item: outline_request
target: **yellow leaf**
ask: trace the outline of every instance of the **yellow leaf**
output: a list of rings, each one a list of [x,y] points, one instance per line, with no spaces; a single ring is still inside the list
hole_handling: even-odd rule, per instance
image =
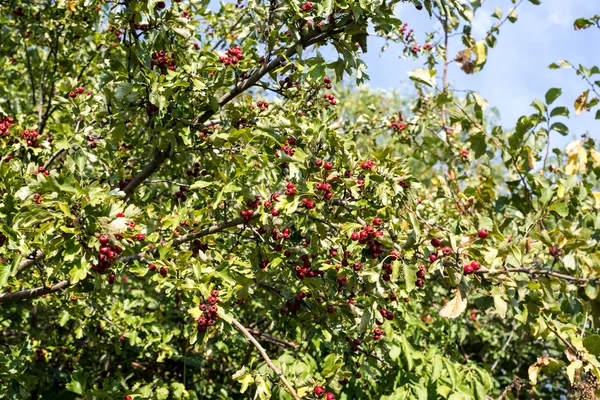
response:
[[[587,100],[589,92],[589,89],[585,91],[580,95],[578,97],[575,101],[574,106],[576,114],[577,115],[578,115],[586,108],[587,104]]]
[[[466,295],[461,291],[463,290],[458,289],[454,298],[447,303],[439,312],[441,317],[453,319],[459,316],[466,308],[467,304]]]
[[[202,312],[198,307],[194,307],[187,310],[187,311],[194,319],[198,319],[202,314]]]
[[[594,207],[596,208],[600,208],[600,192],[592,192],[592,196],[593,196],[595,200],[595,204]]]
[[[593,149],[590,149],[590,155],[592,159],[594,162],[594,167],[596,167],[600,166],[600,152],[597,151]]]
[[[528,368],[528,374],[530,382],[532,385],[536,385],[537,383],[538,374],[543,367],[549,365],[549,358],[544,356],[545,357],[539,357],[537,361]]]
[[[67,3],[70,10],[74,12],[76,11],[76,7],[77,1],[68,1]]]
[[[567,175],[573,175],[580,172],[585,172],[586,168],[587,158],[587,154],[585,149],[582,145],[582,140],[577,140],[568,144],[566,148],[566,153],[568,157],[565,171]]]

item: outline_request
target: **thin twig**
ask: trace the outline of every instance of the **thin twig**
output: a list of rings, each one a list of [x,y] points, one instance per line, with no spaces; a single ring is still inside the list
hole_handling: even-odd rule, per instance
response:
[[[234,318],[232,318],[232,322],[235,327],[243,333],[246,337],[257,349],[267,364],[276,374],[280,379],[285,386],[287,390],[292,396],[296,400],[300,400],[300,398],[295,390],[291,384],[285,377],[283,374],[272,361],[264,349],[246,328],[239,322]]]

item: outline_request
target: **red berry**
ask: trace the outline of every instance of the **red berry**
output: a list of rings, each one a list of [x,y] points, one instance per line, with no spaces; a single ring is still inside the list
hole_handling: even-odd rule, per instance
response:
[[[72,91],[69,93],[69,97],[73,98],[77,97],[77,93]]]
[[[417,287],[422,287],[424,285],[424,281],[420,279],[418,279],[415,283]]]
[[[467,275],[472,274],[474,270],[470,263],[464,266],[464,273]]]
[[[104,245],[108,244],[109,240],[109,237],[106,235],[101,235],[99,238],[99,242]]]
[[[470,264],[473,269],[473,271],[475,271],[479,270],[481,265],[480,264],[478,261],[472,261],[474,262],[470,262],[472,263]]]
[[[335,398],[336,398],[334,394],[330,392],[329,391],[326,395],[326,400],[335,400]]]
[[[373,219],[373,224],[376,226],[378,226],[382,224],[382,219],[377,217]]]
[[[140,240],[141,241],[145,239],[145,235],[141,233],[138,233],[136,236],[137,240]]]
[[[352,232],[350,238],[352,239],[350,240],[357,241],[359,238],[359,233],[355,232]]]
[[[167,268],[163,267],[162,266],[159,272],[160,274],[163,278],[167,276],[168,271]]]
[[[333,166],[332,162],[329,162],[329,161],[324,164],[324,169],[329,170],[330,170],[334,167]]]
[[[435,262],[438,258],[438,257],[435,253],[431,253],[433,254],[430,254],[429,259],[431,262]]]
[[[441,245],[441,240],[437,238],[433,238],[432,240],[431,238],[431,244],[432,246],[437,248],[438,247]]]
[[[488,237],[489,233],[486,229],[480,229],[478,232],[478,236],[480,239],[484,239]]]
[[[325,390],[324,387],[320,386],[316,386],[314,389],[315,396],[319,397],[319,398],[323,396],[325,394]]]
[[[76,90],[77,93],[82,94],[84,92],[84,88],[82,87],[77,87]]]

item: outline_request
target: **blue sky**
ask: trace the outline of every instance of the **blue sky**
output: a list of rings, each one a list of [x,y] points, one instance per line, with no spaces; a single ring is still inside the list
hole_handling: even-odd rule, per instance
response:
[[[501,28],[496,47],[490,50],[485,68],[476,75],[465,75],[454,62],[449,69],[449,81],[458,89],[470,89],[478,92],[500,112],[500,124],[509,129],[513,127],[518,117],[531,112],[530,104],[534,98],[543,99],[547,90],[552,87],[561,87],[564,93],[554,104],[568,106],[571,110],[570,121],[564,121],[570,129],[569,136],[563,137],[554,131],[551,135],[552,147],[563,147],[575,137],[585,133],[600,140],[600,120],[594,120],[595,111],[574,117],[573,102],[578,95],[588,88],[587,83],[581,79],[571,69],[549,70],[548,65],[561,59],[566,59],[575,65],[582,64],[588,67],[600,64],[600,29],[576,31],[572,28],[575,18],[600,14],[600,0],[542,0],[542,4],[537,6],[525,0],[516,11],[520,19],[513,25],[507,21]],[[370,78],[369,85],[376,88],[400,88],[407,79],[406,72],[421,66],[423,62],[401,59],[402,46],[392,45],[381,55],[379,51],[384,41],[376,38],[369,38],[369,51],[364,57]],[[425,10],[419,12],[410,4],[401,4],[396,14],[414,30],[419,43],[423,45],[424,33],[440,27],[429,18]],[[510,0],[486,0],[474,18],[473,33],[477,40],[483,38],[489,27],[498,21],[490,16],[497,5],[506,14],[513,5]],[[449,54],[453,56],[463,49],[457,36],[449,45]]]

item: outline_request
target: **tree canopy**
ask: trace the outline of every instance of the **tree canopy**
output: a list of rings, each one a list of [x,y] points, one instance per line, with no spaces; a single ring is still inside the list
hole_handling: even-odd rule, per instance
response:
[[[595,399],[600,393],[600,251],[600,145],[594,135],[579,135],[564,149],[552,148],[550,135],[569,135],[568,118],[591,112],[600,120],[600,68],[560,59],[550,69],[566,68],[583,79],[572,107],[557,106],[561,81],[549,82],[544,99],[535,99],[512,129],[502,129],[482,95],[451,86],[447,66],[456,62],[467,75],[481,71],[507,23],[519,23],[517,10],[525,4],[544,7],[542,0],[512,0],[513,8],[493,12],[494,23],[483,37],[476,37],[470,28],[483,2],[450,0],[269,1],[143,0],[0,0],[0,398],[6,399],[391,399]],[[369,89],[364,53],[372,50],[372,36],[403,45],[403,57],[421,61],[423,67],[410,71],[397,64],[411,85],[388,91]],[[422,44],[397,10],[412,6],[431,17],[431,30]],[[572,24],[585,41],[600,28],[599,16],[582,16]],[[448,46],[453,36],[460,36],[461,48]]]

